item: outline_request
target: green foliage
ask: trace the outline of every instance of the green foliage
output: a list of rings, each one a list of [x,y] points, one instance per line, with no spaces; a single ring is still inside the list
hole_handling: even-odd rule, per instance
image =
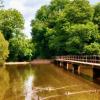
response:
[[[50,4],[51,5],[41,7],[38,11],[36,15],[36,17],[32,22],[31,27],[32,25],[32,33],[31,31],[32,36],[32,40],[36,45],[36,49],[37,53],[36,57],[48,57],[57,55],[74,54],[88,54],[87,49],[87,47],[91,46],[91,44],[96,42],[97,43],[99,44],[100,40],[100,34],[98,30],[99,21],[98,17],[99,18],[100,17],[98,13],[95,13],[100,11],[99,8],[99,6],[95,6],[95,9],[91,6],[88,0],[52,0]],[[98,51],[96,54],[99,53]],[[91,52],[92,54],[92,49]],[[98,20],[96,20],[97,18]],[[95,55],[95,52],[94,53]]]
[[[29,39],[25,39],[25,37],[20,36],[18,37],[17,37],[10,39],[9,43],[10,41],[10,47],[9,45],[10,50],[10,53],[9,60],[16,61],[22,61],[27,60],[31,60],[32,55],[33,51],[35,52],[34,46]]]
[[[89,44],[91,45],[86,45],[84,48],[84,52],[87,54],[93,54],[91,55],[96,54],[100,54],[100,44],[95,42],[93,43]]]
[[[46,30],[46,25],[40,21],[38,20],[33,22],[33,27],[32,25],[33,29],[32,30],[34,31],[34,35],[33,33],[32,36],[34,39],[33,38],[33,43],[37,44],[36,45],[35,47],[36,49],[36,55],[34,56],[39,56],[40,58],[43,57],[44,58],[48,56],[49,55],[48,42],[48,37],[47,39],[45,32],[46,34],[47,28]]]
[[[87,0],[73,0],[68,6],[67,4],[65,9],[64,9],[66,14],[65,17],[66,15],[66,20],[67,20],[72,23],[85,23],[89,21],[92,21],[94,10],[89,3],[89,1]]]
[[[50,6],[51,11],[52,10],[59,11],[63,9],[64,9],[65,5],[69,3],[70,0],[52,0]]]
[[[6,60],[8,56],[9,52],[8,47],[8,43],[4,38],[3,34],[0,32],[0,62],[2,62]]]
[[[8,40],[10,39],[19,33],[18,31],[19,31],[24,28],[24,19],[21,13],[14,9],[10,9],[6,10],[0,10],[0,29],[4,35],[5,39]]]
[[[66,43],[66,49],[68,53],[75,54],[80,54],[84,53],[83,49],[85,45],[90,45],[88,44],[95,42],[93,41],[97,41],[99,36],[98,31],[98,30],[97,26],[92,23],[88,22],[90,23],[84,24],[78,24],[72,25],[69,29],[69,35],[70,33],[69,39]]]
[[[48,12],[49,8],[46,6],[42,6],[41,9],[39,9],[36,15],[36,19],[38,19],[42,21],[44,21],[48,18],[49,10]]]
[[[99,28],[99,32],[100,30],[100,2],[93,8],[95,9],[94,18],[93,20],[95,24],[97,24]]]

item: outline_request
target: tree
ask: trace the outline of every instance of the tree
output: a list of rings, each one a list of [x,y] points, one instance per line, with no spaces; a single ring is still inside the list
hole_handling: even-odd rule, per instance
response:
[[[69,52],[71,54],[78,54],[87,53],[85,52],[84,51],[84,46],[87,45],[91,45],[89,44],[96,42],[94,41],[98,41],[98,38],[100,34],[98,32],[98,27],[92,23],[88,22],[90,23],[84,24],[78,24],[72,25],[69,29],[70,37],[69,35],[69,39],[70,40],[66,41],[66,48],[67,52]]]
[[[65,10],[66,16],[65,14],[66,20],[67,20],[72,23],[87,23],[88,21],[92,21],[93,17],[94,11],[93,7],[91,6],[88,0],[72,0],[74,1],[70,2],[70,4],[66,6]]]
[[[61,44],[60,42],[63,41],[63,40],[59,38],[59,34],[61,30],[59,30],[63,27],[59,25],[61,24],[59,23],[63,23],[63,20],[64,22],[62,15],[63,17],[63,13],[62,10],[63,10],[65,5],[70,1],[68,0],[62,0],[64,1],[58,0],[53,0],[49,6],[44,6],[39,9],[36,15],[36,20],[33,20],[31,25],[32,27],[32,38],[33,42],[37,43],[36,44],[36,48],[38,52],[37,51],[37,56],[40,57],[45,58],[46,56],[46,58],[51,56],[55,54],[58,54],[60,52],[60,48],[62,47],[58,47],[62,45]],[[58,39],[57,38],[55,42],[54,39],[57,35],[58,37]],[[54,44],[55,46],[56,44],[57,48],[55,47],[54,49]],[[60,41],[58,42],[56,41]],[[63,48],[62,49],[63,51]]]
[[[9,53],[8,47],[8,43],[4,38],[3,34],[0,32],[0,62],[4,62],[7,58]]]
[[[41,57],[39,58],[43,57],[44,58],[50,55],[48,45],[48,37],[47,39],[45,32],[46,34],[47,29],[46,25],[39,20],[37,20],[33,22],[32,25],[32,29],[33,31],[32,36],[33,40],[32,38],[34,44],[35,43],[36,44],[35,48],[36,46],[36,56]]]
[[[10,41],[9,49],[10,47],[10,51],[9,60],[16,61],[22,61],[27,60],[31,60],[32,54],[32,53],[36,51],[35,50],[34,46],[29,39],[27,39],[24,37],[18,36],[20,37],[15,37],[11,39],[10,39],[9,43]]]
[[[41,9],[38,10],[36,14],[36,19],[43,21],[46,21],[48,18],[49,13],[49,9],[48,6],[42,6]]]
[[[52,0],[50,6],[49,4],[51,11],[54,10],[52,11],[56,10],[54,11],[60,11],[64,9],[66,5],[67,4],[71,1],[69,0]]]
[[[94,23],[98,25],[99,30],[100,32],[100,2],[94,7],[95,11],[94,16],[93,22],[94,20]]]
[[[0,10],[0,29],[1,31],[4,35],[5,39],[8,40],[10,39],[19,33],[18,31],[21,31],[24,27],[24,19],[21,13],[14,9],[9,9],[7,10]]]
[[[97,25],[93,23],[94,9],[90,4],[88,0],[52,0],[49,6],[42,6],[38,11],[34,20],[32,20],[32,25],[31,23],[32,29],[32,33],[31,31],[32,36],[32,40],[36,45],[37,56],[45,57],[58,55],[73,54],[83,54],[83,53],[87,54],[87,53],[84,48],[86,47],[84,46],[90,46],[92,42],[93,44],[94,42],[99,43],[100,41],[100,35],[98,31],[98,27]]]

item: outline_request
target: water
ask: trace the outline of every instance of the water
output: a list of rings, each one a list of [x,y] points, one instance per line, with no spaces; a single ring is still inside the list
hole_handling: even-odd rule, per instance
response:
[[[51,64],[51,65],[13,65],[8,66],[0,67],[0,100],[100,100],[100,85],[98,85],[94,83],[84,79],[81,77],[73,74],[55,66]]]

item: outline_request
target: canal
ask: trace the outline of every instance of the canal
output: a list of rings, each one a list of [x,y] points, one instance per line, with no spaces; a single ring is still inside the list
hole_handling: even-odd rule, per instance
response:
[[[42,64],[38,65],[12,65],[0,67],[0,100],[100,100],[100,85],[89,81],[79,76],[67,71],[52,64]]]

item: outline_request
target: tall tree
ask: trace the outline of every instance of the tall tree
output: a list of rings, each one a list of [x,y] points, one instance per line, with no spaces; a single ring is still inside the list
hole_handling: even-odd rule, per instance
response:
[[[70,4],[66,6],[65,11],[66,15],[64,16],[66,16],[66,20],[67,20],[72,23],[87,23],[88,21],[92,21],[93,17],[94,11],[93,7],[91,6],[88,0],[72,0],[74,1],[70,2]]]
[[[10,51],[9,60],[14,61],[20,61],[31,60],[32,54],[34,51],[35,53],[35,49],[33,43],[30,43],[32,42],[28,39],[25,38],[27,37],[19,36],[17,37],[13,37],[15,38],[10,39],[9,44],[10,42],[9,47]]]
[[[93,22],[94,20],[94,23],[98,25],[99,30],[100,32],[100,1],[99,3],[95,5],[94,9],[95,9],[94,17]]]
[[[59,28],[63,26],[59,26],[61,21],[63,24],[63,13],[62,11],[67,3],[70,1],[68,0],[62,0],[64,1],[58,0],[52,0],[51,4],[48,6],[44,6],[39,9],[36,15],[36,20],[33,20],[32,23],[32,33],[33,41],[37,42],[36,43],[36,47],[38,52],[37,55],[41,57],[48,57],[52,55],[54,55],[54,54],[59,52],[60,48],[59,50],[59,44],[56,44],[57,45],[57,48],[55,48],[54,48],[53,44],[54,46],[53,42],[54,42],[54,38],[58,33],[61,30]],[[59,43],[63,40],[60,39],[58,40],[56,40],[60,42]],[[58,51],[56,52],[55,49],[56,49]],[[56,43],[58,42],[55,41],[55,42]],[[58,29],[60,30],[56,30],[57,29]]]
[[[46,25],[43,23],[41,22],[43,21],[37,20],[33,22],[32,25],[32,29],[34,33],[32,33],[33,40],[33,44],[34,42],[36,44],[35,48],[36,46],[36,52],[37,50],[36,55],[36,56],[40,57],[41,59],[41,57],[45,58],[45,57],[49,56],[50,52],[49,54],[48,43],[48,37],[47,39],[45,32],[46,34],[47,29]]]
[[[85,25],[86,24],[77,24],[71,25],[70,29],[69,27],[69,32],[70,34],[68,40],[66,42],[66,49],[69,54],[82,54],[86,53],[86,50],[84,50],[85,46],[87,46],[92,45],[90,44],[98,41],[98,38],[100,35],[98,32],[98,30],[97,26],[90,22]]]
[[[24,27],[24,19],[21,13],[14,9],[10,9],[6,10],[0,10],[0,29],[4,35],[5,39],[8,40],[13,37],[13,36],[18,34],[19,32],[17,31],[21,31]]]
[[[38,53],[38,57],[40,55],[47,57],[49,53],[52,56],[59,55],[72,54],[76,54],[87,53],[86,50],[87,48],[91,46],[91,44],[96,42],[98,44],[100,39],[100,35],[98,31],[97,25],[94,25],[93,23],[94,9],[90,4],[88,0],[52,0],[50,4],[51,5],[41,7],[38,11],[36,15],[36,17],[32,22],[31,27],[32,25],[32,39],[36,44],[36,49]],[[97,54],[99,52],[98,50]],[[99,45],[94,45],[97,46]]]
[[[52,0],[50,5],[50,9],[53,10],[60,11],[64,9],[66,5],[67,4],[68,4],[70,0]]]

